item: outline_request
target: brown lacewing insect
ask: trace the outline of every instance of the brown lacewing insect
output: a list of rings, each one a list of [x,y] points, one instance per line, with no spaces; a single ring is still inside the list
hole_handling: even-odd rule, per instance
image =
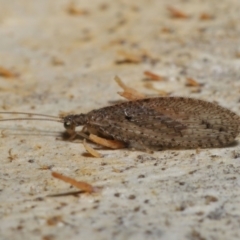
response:
[[[73,115],[69,115],[61,118],[42,114],[30,114],[35,116],[48,117],[46,118],[15,118],[15,120],[39,120],[61,122],[67,131],[73,137],[80,135],[86,137],[91,133],[110,140],[117,140],[123,142],[126,147],[142,150],[150,149],[157,150],[174,148],[179,149],[221,147],[226,146],[232,143],[240,132],[240,117],[233,112],[216,104],[197,99],[178,97],[159,97],[157,98],[149,98],[126,102],[106,107],[91,111],[85,114]],[[80,132],[74,130],[77,126],[84,126]],[[8,121],[14,119],[3,119],[2,121]],[[15,113],[13,112],[7,112],[9,114]],[[6,112],[0,112],[1,115]],[[21,113],[25,115],[30,113]]]

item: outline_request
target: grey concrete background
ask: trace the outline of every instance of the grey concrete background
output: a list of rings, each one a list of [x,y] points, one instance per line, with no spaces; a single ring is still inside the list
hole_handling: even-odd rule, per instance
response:
[[[148,94],[157,94],[157,92],[146,88],[143,72],[147,70],[165,77],[165,81],[153,82],[154,87],[170,93],[174,96],[187,96],[214,101],[240,114],[240,0],[195,0],[191,1],[171,0],[112,1],[96,0],[92,1],[44,0],[38,1],[16,0],[0,0],[0,66],[8,70],[16,76],[10,79],[0,75],[0,95],[1,111],[24,111],[57,115],[61,112],[85,112],[105,106],[121,99],[117,92],[119,88],[113,79],[115,75],[120,76],[129,86]],[[62,124],[47,122],[16,122],[1,122],[0,154],[0,239],[40,239],[44,240],[67,239],[187,239],[195,240],[213,239],[240,239],[240,191],[240,145],[218,149],[167,151],[156,152],[152,154],[125,149],[121,150],[98,150],[105,156],[100,159],[87,156],[81,143],[73,143],[55,139],[63,130]],[[67,184],[51,177],[51,169],[102,188],[100,192],[93,195],[79,194],[57,197],[49,197],[48,195],[77,191]],[[187,18],[173,18],[168,10],[169,6],[174,7],[187,14]],[[186,80],[189,76],[203,85],[200,89],[186,86]],[[127,61],[126,53],[134,56],[136,61],[131,63]]]

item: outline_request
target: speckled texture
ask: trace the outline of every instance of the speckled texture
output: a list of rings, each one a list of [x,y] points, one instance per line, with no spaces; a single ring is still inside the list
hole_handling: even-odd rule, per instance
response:
[[[116,93],[120,90],[113,79],[117,74],[130,86],[147,94],[154,94],[158,92],[146,88],[146,82],[143,72],[147,70],[165,77],[165,81],[153,82],[155,88],[170,92],[172,96],[181,96],[194,97],[210,101],[215,101],[240,115],[239,95],[240,91],[240,29],[239,0],[217,1],[143,0],[134,2],[126,1],[80,1],[54,0],[30,1],[24,0],[0,1],[0,66],[5,68],[16,74],[16,78],[0,77],[1,111],[28,111],[56,115],[62,112],[84,113],[110,104],[121,99]],[[212,239],[240,239],[240,206],[239,179],[240,168],[240,144],[220,149],[158,151],[151,154],[137,151],[121,150],[99,150],[104,156],[100,159],[89,157],[81,144],[56,139],[63,130],[62,124],[47,122],[28,122],[2,122],[0,126],[1,131],[0,146],[1,157],[0,182],[0,238],[5,240],[10,239],[40,239],[44,240],[65,239],[185,239],[197,240]],[[54,197],[50,195],[77,191],[67,184],[51,177],[51,169],[81,181],[85,181],[101,188],[100,192],[92,195],[80,194]],[[179,19],[171,16],[167,6],[172,6],[186,13],[190,17]],[[186,78],[192,78],[203,85],[199,88],[186,86]]]

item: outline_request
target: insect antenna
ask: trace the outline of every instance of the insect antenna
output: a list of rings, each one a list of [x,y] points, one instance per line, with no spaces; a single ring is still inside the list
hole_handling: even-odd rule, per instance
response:
[[[26,112],[0,112],[0,114],[19,114],[33,116],[39,116],[51,118],[55,118],[60,119],[59,117],[45,114],[30,113]]]
[[[50,121],[63,123],[64,122],[62,118],[55,119],[45,118],[9,118],[5,119],[0,119],[0,122],[5,121],[12,121],[25,120],[29,120],[44,121]]]
[[[61,117],[60,117],[44,114],[33,113],[25,112],[0,112],[1,116],[3,114],[15,114],[28,115],[28,117],[22,117],[12,118],[0,119],[0,121],[10,121],[25,120],[29,120],[44,121],[48,121],[61,122],[62,124],[63,120]],[[37,117],[33,117],[33,118],[30,116],[39,116]],[[39,118],[42,117],[44,118]]]

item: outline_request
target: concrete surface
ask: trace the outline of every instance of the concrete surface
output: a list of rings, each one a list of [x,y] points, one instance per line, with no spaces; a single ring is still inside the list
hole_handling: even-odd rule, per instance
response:
[[[116,93],[120,89],[113,80],[115,75],[120,76],[128,85],[148,94],[157,94],[157,91],[146,88],[146,82],[143,72],[147,70],[165,77],[164,81],[152,82],[154,88],[165,91],[174,96],[189,96],[216,102],[240,114],[240,0],[196,0],[192,1],[174,0],[109,1],[99,0],[90,1],[46,0],[37,1],[19,0],[0,0],[0,66],[10,71],[15,77],[0,77],[1,111],[24,111],[57,115],[61,112],[85,112],[105,106],[122,98]],[[63,130],[62,124],[47,122],[1,122],[0,127],[1,132],[0,145],[1,158],[0,181],[0,239],[40,239],[44,240],[65,239],[185,239],[197,240],[213,239],[240,239],[240,212],[240,144],[220,149],[165,151],[150,154],[138,151],[122,150],[104,150],[96,146],[104,156],[100,159],[89,157],[81,144],[56,139]],[[76,192],[77,190],[65,183],[51,177],[51,169],[58,172],[101,188],[100,192],[93,195],[81,194],[72,194],[54,197],[48,195]],[[186,78],[191,78],[202,84],[201,88],[186,86]],[[186,16],[173,17],[169,6],[180,10]]]

